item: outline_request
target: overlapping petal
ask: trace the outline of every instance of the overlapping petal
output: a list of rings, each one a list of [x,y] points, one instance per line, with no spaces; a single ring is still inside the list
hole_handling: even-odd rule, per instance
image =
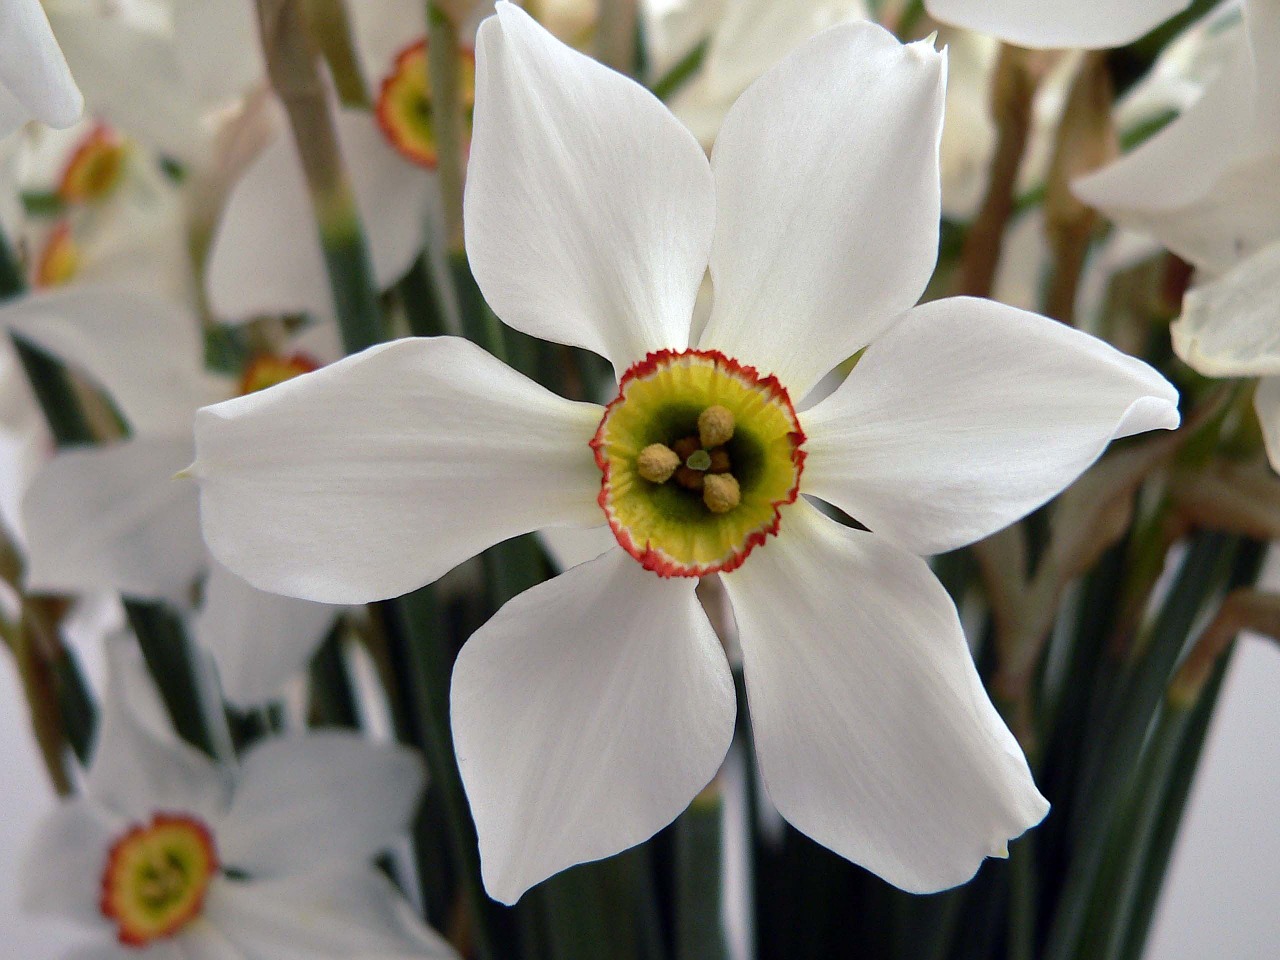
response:
[[[217,559],[258,588],[330,603],[361,603],[397,595],[423,585],[494,543],[547,526],[598,524],[599,475],[588,445],[603,412],[595,405],[565,401],[519,375],[466,340],[439,338],[403,340],[380,346],[262,392],[201,410],[195,425],[204,536]]]
[[[206,756],[178,739],[170,730],[159,731],[145,718],[159,711],[159,699],[136,645],[120,637],[107,640],[108,679],[92,758],[86,780],[86,793],[98,804],[130,823],[148,820],[155,811],[181,811],[214,823],[225,809],[231,793],[231,779]]]
[[[214,657],[222,692],[228,701],[244,707],[261,704],[279,696],[285,683],[304,669],[335,621],[342,608],[277,595],[256,589],[215,562],[205,583],[203,604],[194,625],[195,640]]]
[[[52,914],[88,926],[106,928],[100,909],[101,879],[106,854],[124,821],[113,822],[83,796],[62,802],[39,826],[23,858],[18,874],[21,880],[21,904],[25,911]]]
[[[874,531],[916,554],[948,551],[997,531],[1055,496],[1091,464],[1113,439],[1153,429],[1172,429],[1178,425],[1177,392],[1158,372],[1102,341],[1042,317],[992,301],[956,297],[919,306],[870,347],[842,386],[830,397],[801,416],[808,437],[804,492],[834,503]]]
[[[408,916],[388,879],[370,868],[347,864],[278,879],[243,883],[222,880],[211,885],[206,910],[208,920],[249,958],[279,960],[316,960],[322,958],[375,957],[456,958],[455,952],[442,939]]]
[[[651,350],[687,347],[693,306],[706,266],[715,216],[711,176],[703,150],[663,105],[642,87],[560,43],[521,10],[504,1],[478,33],[476,107],[465,207],[467,255],[488,303],[506,323],[533,336],[588,348],[610,359],[619,375]]]
[[[1110,0],[926,0],[925,6],[930,15],[942,22],[992,34],[1017,45],[1034,48],[1103,48],[1123,46],[1143,35],[1189,6],[1192,0],[1126,0],[1122,4]]]
[[[131,596],[181,600],[204,568],[207,559],[200,535],[195,490],[172,477],[190,461],[191,441],[139,437],[101,448],[83,448],[60,453],[39,471],[23,499],[22,513],[29,549],[28,587],[38,590],[63,591],[117,590]]]
[[[0,136],[5,136],[27,115],[59,128],[69,127],[79,119],[85,104],[39,0],[5,0],[0,6],[0,93],[10,100],[10,108],[4,111],[4,122],[0,127]],[[21,104],[22,112],[12,109],[12,103]]]
[[[64,362],[84,371],[106,391],[135,432],[181,436],[189,434],[194,413],[201,401],[201,384],[205,383],[198,320],[190,311],[170,300],[116,286],[82,285],[33,293],[0,306],[0,324]]]
[[[343,862],[364,864],[391,844],[407,827],[426,779],[419,756],[399,746],[373,743],[356,734],[336,731],[296,737],[276,737],[258,743],[243,759],[232,805],[218,827],[219,852],[224,861],[257,877],[276,877]]]
[[[1174,349],[1186,363],[1203,374],[1216,377],[1280,375],[1280,324],[1276,324],[1276,307],[1280,299],[1280,244],[1273,244],[1243,262],[1223,277],[1193,288],[1184,298],[1182,315],[1171,327]]]
[[[803,501],[783,511],[782,535],[756,552],[749,563],[725,578],[740,632],[749,702],[761,770],[768,794],[786,819],[813,839],[909,892],[932,892],[967,881],[987,856],[1005,856],[1007,841],[1040,821],[1049,807],[1037,790],[1020,749],[983,690],[951,600],[924,562],[874,535],[840,526]]]
[[[710,266],[715,288],[712,315],[698,342],[777,376],[797,402],[825,373],[869,342],[921,296],[936,261],[940,199],[938,156],[945,82],[945,58],[925,42],[904,46],[880,26],[863,22],[836,27],[809,41],[746,91],[729,112],[716,143],[712,160],[716,181],[717,222]]]
[[[229,195],[211,247],[206,286],[213,311],[227,320],[247,320],[263,314],[306,312],[322,318],[334,318],[335,310],[323,254],[296,144],[289,129],[283,129],[244,173]],[[368,243],[375,279],[381,288],[390,285],[402,276],[422,248],[425,235],[424,210],[431,185],[426,174],[400,157],[383,137],[368,110],[336,109],[335,124]]]
[[[646,839],[673,820],[715,773],[725,756],[734,728],[734,689],[725,655],[694,595],[693,580],[656,578],[618,548],[527,591],[508,603],[466,643],[455,665],[450,696],[455,748],[480,839],[482,873],[490,896],[513,904],[529,887],[573,864],[609,856]]]

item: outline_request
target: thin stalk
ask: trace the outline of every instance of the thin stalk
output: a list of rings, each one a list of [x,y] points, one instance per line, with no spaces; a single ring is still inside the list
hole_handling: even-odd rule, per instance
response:
[[[329,67],[329,71],[341,102],[348,107],[369,107],[370,103],[365,81],[354,42],[346,6],[343,0],[304,0],[307,19],[312,33]]]
[[[425,254],[418,258],[399,284],[399,291],[411,334],[415,336],[430,337],[445,335],[448,331],[444,306]]]
[[[57,697],[57,679],[46,658],[42,656],[31,623],[25,618],[17,624],[4,622],[5,640],[14,656],[28,709],[31,726],[47,772],[56,793],[60,796],[68,796],[73,789],[66,764],[67,733]]]
[[[381,341],[382,325],[372,265],[349,177],[341,155],[325,85],[319,69],[319,54],[309,30],[300,0],[256,0],[259,22],[270,82],[284,105],[302,164],[345,347],[350,354]]]
[[[1189,633],[1203,606],[1223,581],[1237,542],[1220,534],[1198,533],[1192,542],[1166,602],[1157,619],[1145,655],[1126,681],[1124,695],[1118,698],[1116,710],[1094,734],[1106,743],[1092,781],[1093,787],[1081,801],[1088,812],[1082,822],[1044,954],[1044,960],[1071,960],[1075,955],[1118,806],[1132,780],[1146,733]]]
[[[676,960],[715,960],[728,956],[722,920],[722,838],[724,803],[718,782],[714,781],[702,791],[676,823]]]
[[[1009,868],[1010,878],[1010,896],[1008,926],[1008,960],[1036,960],[1037,909],[1038,887],[1036,864],[1035,834],[1028,834],[1020,838],[1010,846]]]
[[[385,632],[392,673],[399,685],[395,693],[400,705],[398,714],[405,727],[401,738],[423,750],[432,779],[430,788],[438,795],[448,829],[449,846],[471,921],[470,932],[479,958],[494,960],[498,957],[492,941],[489,903],[481,887],[477,837],[467,804],[449,733],[448,694],[452,663],[442,617],[432,586],[370,608]]]
[[[309,670],[310,701],[309,720],[314,725],[356,729],[360,727],[360,712],[351,676],[342,649],[344,626],[338,622],[330,632],[313,658]]]
[[[197,673],[192,649],[181,621],[177,614],[162,603],[126,599],[124,605],[129,621],[137,637],[148,668],[158,687],[175,729],[182,738],[211,756],[218,755]]]
[[[986,194],[966,236],[955,281],[955,294],[983,297],[990,296],[1000,258],[1004,234],[1015,207],[1015,192],[1032,125],[1034,95],[1040,77],[1027,65],[1036,54],[1005,43],[1001,48],[994,77],[992,93],[992,111],[997,129],[997,142],[990,167]]]
[[[437,150],[436,174],[442,201],[443,224],[447,247],[451,254],[463,251],[463,192],[465,161],[463,150],[463,110],[459,77],[459,35],[457,27],[436,2],[429,2],[427,11],[428,23],[427,64],[431,94],[432,118]]]
[[[705,59],[709,45],[709,40],[702,40],[678,61],[662,76],[653,82],[650,89],[659,99],[666,100],[681,89],[700,69]]]
[[[637,0],[599,0],[599,13],[596,37],[596,56],[601,62],[626,75],[634,75],[637,61],[637,27],[638,17]]]

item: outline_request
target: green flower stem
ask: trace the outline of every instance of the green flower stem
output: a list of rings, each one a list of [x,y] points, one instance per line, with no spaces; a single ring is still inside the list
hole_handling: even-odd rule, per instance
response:
[[[1008,960],[1036,960],[1038,878],[1036,870],[1036,836],[1033,831],[1015,840],[1010,846],[1009,866],[1010,880],[1010,896],[1008,930]]]
[[[428,39],[427,50],[427,65],[431,94],[432,117],[437,153],[436,175],[441,195],[444,233],[448,250],[455,254],[463,249],[463,193],[465,162],[463,150],[463,115],[459,77],[459,35],[457,27],[436,2],[427,2]]]
[[[1132,781],[1149,725],[1160,703],[1171,674],[1200,610],[1223,582],[1237,541],[1216,533],[1196,533],[1159,616],[1142,658],[1136,662],[1113,711],[1093,733],[1106,741],[1093,776],[1088,778],[1094,785],[1083,800],[1087,813],[1083,818],[1045,950],[1044,960],[1070,960],[1075,957],[1119,804]]]
[[[666,100],[685,86],[701,67],[705,60],[710,41],[704,40],[695,46],[667,71],[664,75],[652,83],[651,90],[659,99]]]
[[[125,598],[124,605],[128,619],[137,637],[147,666],[156,683],[177,732],[185,740],[211,756],[220,756],[219,745],[215,741],[199,680],[193,650],[179,615],[163,603]]]
[[[422,337],[443,336],[449,332],[444,305],[427,260],[427,253],[419,257],[399,284],[399,291],[411,335]]]
[[[638,0],[600,0],[596,34],[596,55],[598,60],[625,75],[635,76],[637,60],[637,42]]]
[[[371,610],[385,634],[391,671],[398,683],[393,695],[398,701],[397,714],[401,739],[423,750],[431,777],[431,791],[437,795],[447,824],[450,851],[471,921],[470,933],[478,956],[484,960],[495,960],[499,957],[489,931],[497,925],[495,910],[481,888],[477,837],[467,804],[449,732],[448,693],[452,663],[446,631],[433,586],[429,586],[395,600],[372,606]]]
[[[304,172],[346,351],[355,352],[382,341],[382,322],[371,261],[350,182],[341,154],[315,47],[300,0],[257,0],[259,22],[270,80],[287,113]]]
[[[342,648],[345,626],[341,621],[333,627],[312,659],[309,671],[310,701],[310,722],[314,725],[356,729],[360,727],[360,714],[357,699]]]
[[[341,0],[304,0],[304,10],[311,32],[327,63],[339,97],[344,106],[366,108],[371,105],[359,59],[355,48],[346,6]]]
[[[1183,731],[1160,801],[1161,814],[1157,819],[1146,847],[1119,956],[1124,960],[1141,960],[1158,898],[1164,882],[1169,861],[1202,752],[1209,725],[1222,688],[1230,657],[1229,653],[1219,661],[1199,699],[1184,716],[1176,717]],[[1169,711],[1187,710],[1186,705],[1167,704]]]
[[[675,824],[676,863],[676,960],[717,960],[728,955],[721,916],[722,896],[722,842],[724,803],[718,782],[713,781],[692,803]]]

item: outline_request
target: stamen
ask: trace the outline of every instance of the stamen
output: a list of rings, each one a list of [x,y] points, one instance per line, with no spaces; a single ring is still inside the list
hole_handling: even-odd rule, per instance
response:
[[[720,405],[712,405],[703,410],[698,419],[699,438],[703,447],[708,449],[721,446],[733,438],[735,427],[735,420],[731,411]]]
[[[663,444],[655,443],[642,450],[637,460],[637,471],[643,479],[659,484],[665,483],[675,473],[681,462],[680,457],[672,450]]]
[[[735,509],[741,503],[741,491],[738,481],[730,474],[711,474],[704,477],[703,502],[711,512],[718,514],[725,514]]]

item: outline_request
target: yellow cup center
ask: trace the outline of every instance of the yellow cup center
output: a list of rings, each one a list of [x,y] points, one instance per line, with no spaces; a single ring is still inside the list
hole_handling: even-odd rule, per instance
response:
[[[700,576],[736,569],[753,549],[779,530],[781,508],[797,499],[804,458],[804,437],[788,394],[779,382],[714,351],[654,352],[628,370],[620,382],[618,397],[609,404],[591,445],[603,476],[599,502],[619,543],[645,567],[662,576]]]
[[[411,162],[429,169],[437,167],[438,149],[432,92],[427,63],[427,41],[423,39],[402,50],[395,58],[391,73],[383,80],[376,108],[376,115],[381,129],[393,147]],[[458,52],[459,95],[464,112],[465,138],[469,143],[475,92],[475,64],[473,51],[462,49]]]
[[[102,878],[100,907],[102,914],[115,924],[119,942],[125,946],[141,947],[176,934],[200,914],[209,884],[219,865],[212,835],[200,821],[190,817],[157,813],[149,824],[134,826],[112,846]]]

